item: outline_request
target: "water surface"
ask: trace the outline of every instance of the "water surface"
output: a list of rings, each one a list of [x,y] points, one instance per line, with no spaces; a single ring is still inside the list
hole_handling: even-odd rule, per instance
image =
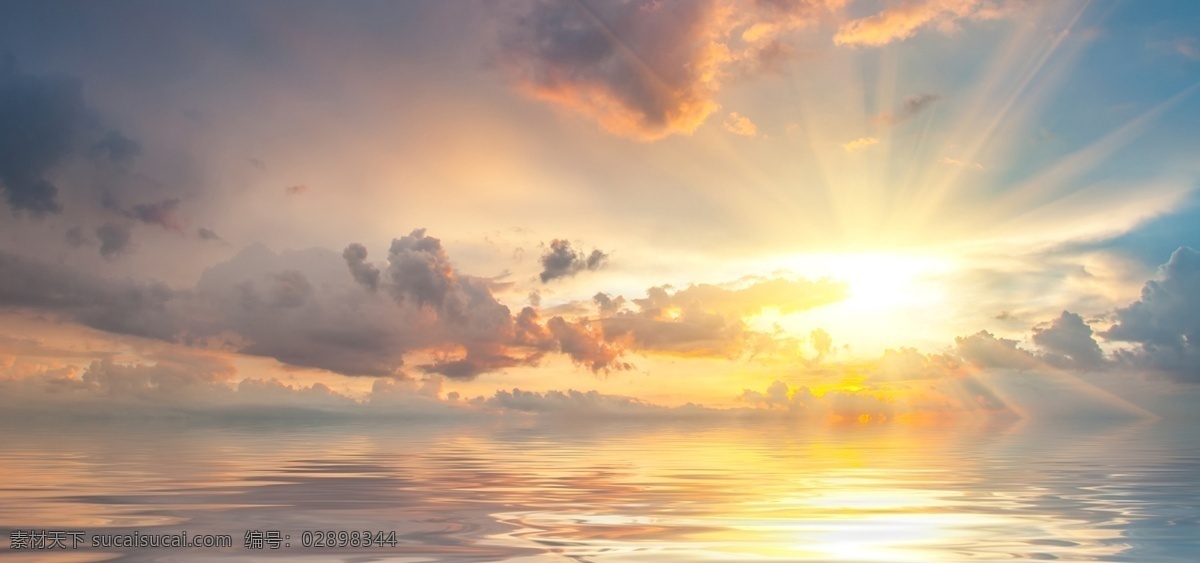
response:
[[[819,424],[796,422],[589,422],[509,420],[484,423],[229,424],[111,423],[0,427],[0,557],[34,560],[200,561],[209,559],[347,561],[983,561],[1042,560],[1087,561],[1197,561],[1200,544],[1200,443],[1189,425],[1166,422],[1066,425],[1061,423]],[[207,533],[232,535],[232,548],[107,548],[30,552],[8,550],[13,530],[75,530],[87,533]],[[396,547],[303,548],[299,540],[304,531],[395,531]],[[246,532],[281,531],[291,545],[277,549],[244,547]]]

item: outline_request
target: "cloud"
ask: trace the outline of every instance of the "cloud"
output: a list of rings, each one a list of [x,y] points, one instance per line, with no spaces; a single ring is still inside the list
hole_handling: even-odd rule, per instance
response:
[[[65,238],[68,245],[72,248],[79,248],[88,242],[86,236],[85,236],[81,227],[76,226],[67,230],[65,234]]]
[[[1144,286],[1139,300],[1113,313],[1114,325],[1099,335],[1111,341],[1137,343],[1137,349],[1118,351],[1114,356],[1118,362],[1131,367],[1161,374],[1181,382],[1200,383],[1200,252],[1187,247],[1181,247],[1174,252],[1167,263],[1160,270],[1161,279],[1148,281]]]
[[[696,413],[710,410],[691,406],[672,408],[657,405],[632,397],[602,394],[596,391],[579,391],[572,389],[565,391],[552,390],[541,393],[514,388],[510,391],[498,390],[486,400],[486,405],[495,408],[548,415],[579,417],[615,416],[624,418],[628,417],[663,416],[690,411]]]
[[[787,31],[801,27],[844,4],[844,0],[812,0],[733,2],[722,0],[701,0],[685,2],[660,2],[653,0],[621,0],[610,2],[567,2],[537,1],[502,37],[496,59],[525,94],[587,116],[611,133],[648,141],[695,131],[719,106],[714,99],[729,67],[738,64],[770,69],[766,62],[789,52],[778,37]]]
[[[562,239],[555,239],[550,243],[550,248],[540,259],[542,266],[542,271],[539,275],[540,280],[545,283],[555,279],[572,276],[582,271],[598,269],[604,265],[608,258],[608,254],[594,248],[591,253],[586,255],[581,251],[577,251],[572,248],[570,242]]]
[[[626,301],[624,297],[619,295],[615,298],[608,294],[599,292],[593,296],[593,300],[596,304],[602,316],[609,316],[620,311]]]
[[[9,309],[29,309],[40,312],[57,314],[89,327],[110,332],[163,339],[177,332],[178,328],[167,306],[176,293],[164,285],[108,281],[59,265],[51,265],[0,252],[0,306]]]
[[[609,340],[627,340],[627,346],[635,350],[683,356],[737,357],[753,344],[757,349],[774,342],[774,337],[749,331],[743,319],[771,307],[786,315],[839,301],[845,297],[846,285],[826,280],[812,281],[777,278],[758,280],[743,286],[700,284],[674,291],[667,286],[649,287],[646,297],[633,299],[638,311],[620,311],[613,309],[613,305],[624,298],[596,297],[602,311],[609,310],[598,321]]]
[[[818,354],[818,358],[822,357],[830,353],[832,349],[833,340],[829,333],[822,329],[818,328],[810,332],[810,340],[814,348]]]
[[[275,307],[292,308],[303,306],[313,294],[313,285],[303,273],[293,270],[285,270],[281,272],[271,274],[269,279],[272,298],[271,305]]]
[[[754,137],[758,134],[757,126],[750,119],[735,112],[731,112],[722,125],[728,131],[736,135]]]
[[[377,379],[368,395],[358,399],[339,392],[320,382],[307,385],[286,384],[275,379],[244,378],[236,381],[237,371],[231,363],[223,359],[199,355],[185,357],[175,354],[153,362],[119,363],[110,358],[94,361],[79,369],[66,368],[34,377],[14,378],[0,375],[0,411],[22,417],[51,416],[58,419],[64,416],[103,416],[107,418],[133,415],[141,419],[158,416],[171,418],[216,416],[223,421],[295,416],[299,412],[308,418],[314,415],[359,416],[463,415],[469,413],[466,405],[440,398],[440,377],[421,381],[403,377]]]
[[[356,243],[347,246],[343,252],[343,257],[346,262],[355,281],[361,284],[373,292],[378,289],[380,275],[380,271],[373,265],[366,262],[368,252],[365,246]]]
[[[1029,351],[1019,348],[1017,340],[999,338],[987,331],[981,331],[975,334],[965,337],[956,337],[956,351],[958,355],[968,362],[981,368],[1001,368],[1023,370],[1028,370],[1042,367],[1042,362]]]
[[[106,157],[110,162],[122,163],[130,161],[141,152],[140,144],[117,131],[109,131],[104,137],[91,146],[92,157]]]
[[[841,146],[848,152],[854,152],[875,144],[880,142],[879,138],[875,137],[864,137],[845,143]]]
[[[960,168],[968,168],[976,170],[982,170],[985,168],[982,164],[974,162],[963,161],[948,157],[942,157],[938,162]]]
[[[633,368],[631,364],[618,361],[622,354],[621,348],[605,341],[605,335],[600,328],[592,326],[585,322],[569,323],[561,317],[554,317],[549,320],[546,325],[550,332],[558,342],[561,352],[566,354],[577,364],[585,366],[595,372],[603,370],[625,370]]]
[[[62,206],[59,200],[59,188],[49,181],[48,172],[79,151],[81,138],[97,127],[94,112],[84,101],[79,81],[65,77],[32,75],[20,72],[12,58],[0,56],[0,123],[5,124],[0,129],[0,180],[7,202],[14,213],[26,211],[35,216],[61,212]]]
[[[298,184],[286,187],[284,190],[286,195],[302,195],[307,193],[309,189],[306,185]]]
[[[900,105],[892,112],[884,112],[877,116],[870,118],[872,123],[884,125],[894,125],[910,119],[914,117],[934,104],[942,98],[939,94],[916,94],[907,96],[902,100]]]
[[[177,211],[180,201],[172,198],[152,203],[135,205],[123,213],[128,217],[146,224],[155,225],[182,234],[182,220]]]
[[[889,6],[876,14],[846,22],[839,29],[834,37],[835,44],[854,46],[880,46],[911,37],[923,28],[932,26],[944,33],[951,33],[957,30],[959,21],[965,19],[984,20],[1004,17],[1017,9],[1021,2],[996,0],[906,0]]]
[[[197,236],[202,240],[209,241],[222,241],[222,238],[214,231],[208,228],[202,227],[199,227],[196,232]]]
[[[463,312],[467,299],[439,239],[427,236],[425,229],[416,229],[409,234],[394,240],[389,251],[387,275],[393,294],[398,300],[411,302],[429,308],[443,316],[459,317]]]
[[[1197,39],[1192,37],[1176,40],[1172,45],[1174,51],[1180,55],[1192,61],[1200,61],[1200,48],[1198,45]]]
[[[830,417],[844,419],[867,419],[881,421],[898,416],[955,414],[964,412],[1009,413],[1006,405],[971,378],[946,376],[922,382],[922,390],[908,389],[903,394],[882,388],[869,388],[856,390],[834,389],[817,392],[807,386],[789,387],[786,383],[776,380],[763,391],[744,389],[739,399],[753,407],[786,412],[791,416],[806,417]]]
[[[107,259],[112,259],[128,251],[131,241],[131,234],[128,226],[120,223],[111,222],[107,222],[96,229],[96,234],[101,243],[100,250],[101,255]]]
[[[1092,337],[1093,331],[1079,315],[1064,310],[1061,316],[1051,322],[1049,327],[1034,327],[1032,337],[1033,342],[1049,352],[1042,357],[1048,363],[1059,368],[1098,369],[1104,366],[1105,362],[1104,356],[1098,344]]]

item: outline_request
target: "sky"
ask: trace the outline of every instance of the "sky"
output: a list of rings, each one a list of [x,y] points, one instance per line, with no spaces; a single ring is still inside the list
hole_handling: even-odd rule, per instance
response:
[[[1078,416],[1165,417],[1189,415],[1200,391],[1200,6],[1188,1],[857,0],[503,1],[399,2],[0,2],[0,404],[13,413],[357,413],[421,417],[555,413],[567,416],[813,416],[863,420]]]

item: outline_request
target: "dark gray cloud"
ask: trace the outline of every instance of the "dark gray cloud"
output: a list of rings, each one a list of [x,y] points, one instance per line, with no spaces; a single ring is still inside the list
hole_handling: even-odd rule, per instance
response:
[[[222,241],[221,237],[214,231],[209,228],[201,227],[196,230],[197,235],[201,240],[210,241]]]
[[[543,284],[558,278],[572,276],[584,270],[596,270],[603,266],[609,255],[595,248],[588,254],[573,249],[569,241],[556,239],[550,243],[550,248],[540,259],[543,268],[539,276]]]
[[[11,56],[0,56],[0,139],[0,179],[7,201],[13,212],[26,211],[35,216],[60,212],[59,189],[48,178],[49,172],[79,149],[80,136],[97,126],[95,116],[84,100],[80,83],[68,77],[32,75],[20,72]]]
[[[1105,359],[1102,351],[1092,335],[1093,331],[1079,315],[1064,310],[1060,316],[1052,321],[1048,327],[1034,327],[1032,337],[1033,342],[1048,352],[1041,357],[1048,363],[1056,367],[1089,370],[1102,368],[1105,364]]]
[[[81,82],[69,76],[31,74],[21,71],[11,56],[0,56],[0,123],[4,124],[0,129],[0,186],[13,213],[27,212],[35,217],[62,212],[62,186],[56,185],[51,178],[55,169],[75,159],[90,159],[94,164],[127,165],[141,150],[140,145],[117,130],[106,128],[95,110],[85,102]]]
[[[425,229],[416,229],[409,234],[394,240],[389,250],[387,275],[393,295],[399,300],[411,302],[431,309],[444,316],[456,317],[462,314],[466,304],[466,298],[457,282],[453,267],[442,246],[439,239],[427,236]]]
[[[1119,309],[1114,313],[1115,325],[1099,335],[1111,341],[1136,343],[1138,347],[1132,350],[1119,351],[1115,356],[1117,361],[1129,366],[1162,374],[1179,381],[1200,383],[1200,252],[1187,247],[1180,247],[1160,270],[1161,279],[1149,281],[1143,287],[1140,299],[1127,307]]]
[[[373,265],[366,262],[368,252],[365,246],[356,243],[347,246],[343,252],[343,257],[355,281],[363,285],[372,291],[377,291],[380,278],[380,271]]]
[[[894,111],[881,113],[880,115],[872,117],[872,122],[885,125],[892,125],[909,120],[930,107],[940,100],[941,95],[925,93],[906,96],[897,107]]]
[[[65,234],[65,238],[68,245],[72,248],[78,248],[87,243],[87,239],[83,232],[83,228],[76,226],[78,227],[73,227],[67,230]]]
[[[117,131],[109,131],[104,137],[91,146],[92,157],[103,157],[114,163],[127,163],[141,152],[140,144]]]
[[[608,294],[602,292],[598,292],[593,296],[593,300],[596,304],[602,316],[609,316],[615,314],[621,310],[626,301],[624,297],[619,295],[614,298]]]
[[[707,72],[716,54],[705,52],[705,36],[717,10],[713,2],[703,1],[661,4],[657,10],[649,0],[594,3],[540,1],[503,36],[499,59],[518,82],[518,87],[535,97],[553,101],[593,118],[611,132],[647,139],[694,130],[717,106],[711,99],[717,84]]]
[[[183,222],[178,210],[180,199],[170,198],[151,203],[137,204],[122,212],[128,217],[149,225],[154,225],[182,234]]]
[[[167,339],[182,328],[170,306],[177,293],[164,285],[109,281],[59,265],[51,265],[0,252],[0,307],[8,309],[20,309],[57,314],[86,326],[110,332],[162,339]]]
[[[131,235],[129,227],[125,224],[113,222],[107,222],[96,229],[96,235],[101,244],[100,248],[100,252],[103,257],[107,259],[113,259],[122,254],[126,253],[129,249],[131,241]]]

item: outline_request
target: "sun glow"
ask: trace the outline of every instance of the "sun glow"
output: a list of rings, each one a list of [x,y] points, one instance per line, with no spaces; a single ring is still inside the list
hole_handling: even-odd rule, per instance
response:
[[[922,254],[877,253],[843,254],[799,255],[780,259],[776,265],[781,269],[810,279],[825,278],[841,281],[847,285],[847,298],[843,301],[801,313],[784,315],[776,311],[768,311],[746,320],[760,330],[777,327],[795,334],[806,334],[819,327],[834,336],[835,346],[851,345],[857,352],[872,354],[879,352],[890,343],[926,337],[931,341],[938,341],[939,307],[946,302],[942,278],[957,269],[953,257]]]

